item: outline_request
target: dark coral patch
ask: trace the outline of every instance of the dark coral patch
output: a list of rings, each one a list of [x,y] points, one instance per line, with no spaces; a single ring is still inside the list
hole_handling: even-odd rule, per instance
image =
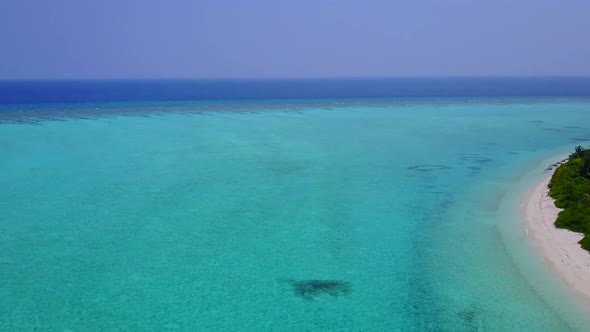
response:
[[[351,284],[345,281],[337,280],[301,280],[299,281],[290,281],[295,295],[307,300],[312,300],[320,295],[325,294],[335,297],[348,295],[351,291]]]
[[[478,311],[474,308],[468,308],[458,313],[458,316],[461,323],[464,327],[466,327],[468,331],[476,331],[480,330],[481,326],[480,327],[478,316],[479,316]]]
[[[441,170],[447,170],[452,168],[449,166],[443,165],[433,164],[431,165],[420,165],[412,166],[408,167],[408,170],[410,170],[422,172],[429,172]]]

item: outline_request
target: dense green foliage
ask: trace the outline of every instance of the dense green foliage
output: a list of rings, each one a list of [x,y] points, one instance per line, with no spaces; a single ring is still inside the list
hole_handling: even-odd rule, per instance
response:
[[[570,156],[568,161],[557,168],[549,184],[550,189],[549,194],[555,201],[556,206],[565,209],[559,213],[555,223],[556,227],[568,229],[575,232],[584,233],[585,237],[579,242],[583,248],[590,251],[590,150],[578,146]]]

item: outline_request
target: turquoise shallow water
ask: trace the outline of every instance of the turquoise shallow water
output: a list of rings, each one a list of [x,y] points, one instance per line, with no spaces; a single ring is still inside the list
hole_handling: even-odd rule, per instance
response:
[[[191,112],[191,103],[171,106],[131,104],[109,111],[97,110],[88,116],[65,112],[55,119],[50,116],[15,115],[0,122],[0,330],[11,331],[171,330],[318,331],[440,331],[517,330],[552,331],[583,330],[589,323],[567,290],[547,272],[524,240],[517,213],[519,195],[543,173],[543,160],[590,140],[590,100],[508,100],[434,101],[396,103],[358,100],[354,102],[270,103],[224,106]],[[343,288],[302,297],[295,286],[310,280],[337,280]]]

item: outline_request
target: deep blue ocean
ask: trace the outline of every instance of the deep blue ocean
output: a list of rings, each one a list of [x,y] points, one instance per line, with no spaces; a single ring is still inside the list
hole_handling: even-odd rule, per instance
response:
[[[590,78],[578,78],[395,78],[373,79],[253,80],[120,80],[0,81],[0,104],[56,103],[146,101],[231,100],[304,99],[363,98],[401,98],[468,97],[571,97],[590,96]]]
[[[588,311],[530,245],[518,211],[525,192],[546,174],[546,168],[579,144],[590,145],[590,78],[502,78],[305,80],[0,81],[0,331],[586,331],[590,325]]]

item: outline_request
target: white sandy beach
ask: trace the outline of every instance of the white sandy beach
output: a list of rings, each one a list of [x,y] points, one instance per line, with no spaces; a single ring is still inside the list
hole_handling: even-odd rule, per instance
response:
[[[551,172],[535,187],[528,192],[521,208],[525,229],[528,237],[542,256],[543,260],[577,293],[583,296],[585,301],[590,302],[590,254],[579,246],[578,241],[582,239],[583,235],[579,233],[575,233],[568,230],[555,228],[554,223],[558,214],[562,210],[555,206],[554,201],[548,194],[548,184],[553,173]]]

